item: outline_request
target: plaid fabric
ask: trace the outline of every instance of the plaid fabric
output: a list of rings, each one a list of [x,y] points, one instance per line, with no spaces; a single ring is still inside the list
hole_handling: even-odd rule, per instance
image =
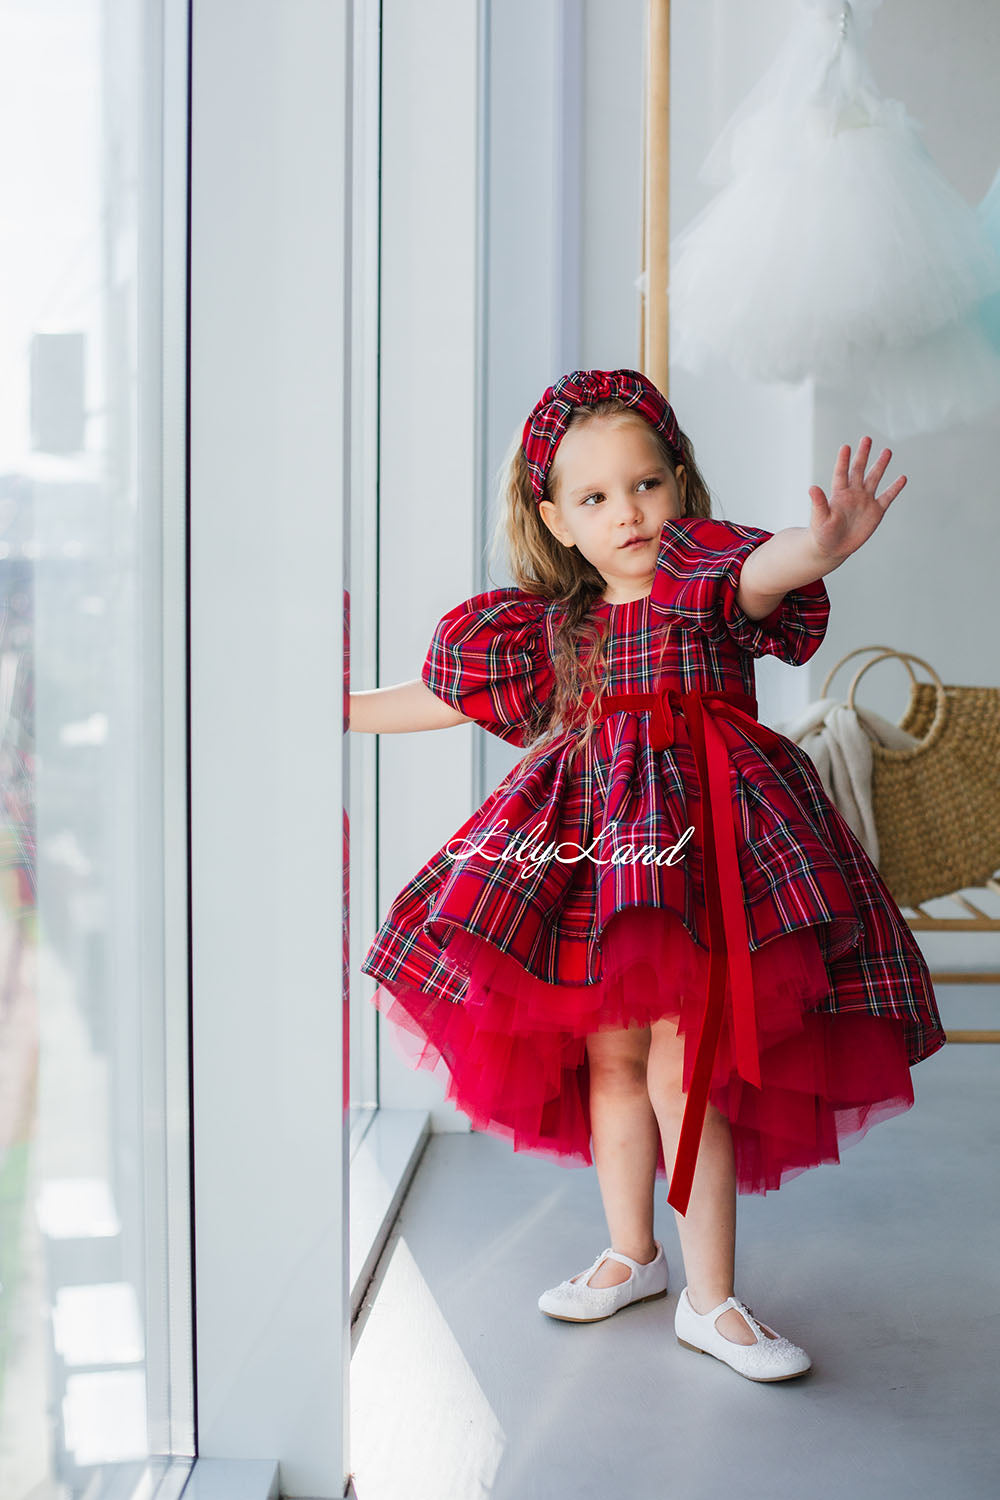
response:
[[[736,602],[741,568],[747,556],[774,533],[763,529],[714,519],[684,518],[666,522],[661,537],[656,574],[650,599],[654,612],[665,619],[675,618],[682,630],[696,632],[695,650],[703,650],[706,639],[714,645],[735,645],[754,658],[770,653],[791,664],[802,664],[816,652],[825,634],[831,605],[822,578],[788,593],[771,614],[758,621],[747,616]],[[727,650],[721,663],[711,662],[713,669],[732,674],[732,652]],[[753,692],[753,668],[745,662],[743,677],[748,692]],[[719,681],[718,687],[736,686],[733,681]]]
[[[665,905],[677,913],[696,942],[708,947],[701,850],[690,836],[675,863],[645,863],[642,848],[657,856],[684,838],[700,793],[693,753],[681,717],[673,745],[658,751],[650,747],[649,711],[611,712],[582,754],[569,763],[570,730],[530,766],[520,763],[396,897],[360,967],[391,989],[395,980],[457,1003],[463,999],[465,976],[446,959],[449,934],[458,926],[493,943],[546,983],[593,983],[601,976],[600,932],[616,912],[631,905]],[[729,753],[733,811],[750,946],[754,949],[781,933],[812,925],[827,964],[832,992],[819,1008],[903,1018],[911,1063],[937,1050],[945,1041],[928,969],[911,931],[869,857],[826,794],[816,768],[803,750],[782,736],[782,750],[767,757],[733,722],[719,720]],[[595,607],[609,622],[604,693],[644,692],[668,684],[681,689],[737,689],[754,695],[754,658],[769,652],[794,665],[808,661],[823,640],[830,604],[822,579],[789,592],[765,620],[751,621],[735,604],[742,562],[772,532],[713,519],[687,518],[665,522],[649,598]],[[560,605],[511,587],[479,594],[447,611],[434,631],[421,678],[436,695],[502,738],[523,746],[533,702],[552,689],[551,654]],[[635,853],[625,861],[611,857],[624,846]],[[543,857],[557,845],[561,858]]]
[[[550,640],[545,599],[512,588],[498,588],[477,595],[447,611],[436,628],[421,672],[423,682],[434,694],[499,737],[523,748],[533,702],[544,700],[552,690],[553,675],[547,646]]]

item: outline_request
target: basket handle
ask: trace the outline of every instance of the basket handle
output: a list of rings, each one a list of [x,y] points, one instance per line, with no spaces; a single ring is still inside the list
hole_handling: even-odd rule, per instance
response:
[[[916,679],[907,662],[915,661],[925,668],[933,679],[940,694],[945,692],[944,684],[933,667],[923,659],[911,653],[897,651],[892,648],[885,648],[882,655],[872,658],[861,666],[852,679],[848,692],[847,706],[853,709],[855,689],[860,679],[869,668],[878,662],[893,657],[902,660],[915,684]]]
[[[840,658],[828,672],[822,686],[820,693],[821,698],[826,697],[828,689],[834,675],[839,668],[852,657],[862,652],[873,651],[882,653],[893,652],[894,648],[877,645],[870,645],[856,648]],[[908,662],[903,662],[910,674],[913,684],[916,685],[917,679]]]

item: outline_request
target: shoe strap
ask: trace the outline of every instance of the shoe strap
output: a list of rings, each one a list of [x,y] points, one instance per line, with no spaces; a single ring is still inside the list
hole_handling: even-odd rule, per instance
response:
[[[632,1270],[638,1269],[638,1263],[624,1254],[609,1248],[601,1259],[613,1259],[625,1265]]]
[[[646,1269],[653,1262],[640,1263],[624,1254],[616,1251],[609,1247],[599,1259],[612,1258],[626,1265],[635,1271]],[[657,1249],[653,1259],[655,1260],[659,1254],[659,1244],[657,1244]]]
[[[733,1307],[744,1316],[755,1332],[759,1342],[771,1344],[781,1337],[770,1325],[762,1324],[744,1303],[734,1296],[730,1296],[713,1310],[703,1315],[695,1314],[695,1316],[709,1318],[714,1328],[716,1318],[729,1307]],[[774,1339],[767,1339],[764,1332],[765,1328],[774,1335]],[[691,1306],[689,1296],[687,1305]],[[693,1306],[690,1311],[694,1312]],[[685,1286],[685,1295],[687,1290]]]
[[[733,1296],[729,1298],[712,1314],[713,1322],[720,1312],[731,1306],[735,1308],[748,1322],[755,1334],[758,1341],[770,1343],[774,1340],[767,1340],[762,1328],[770,1325],[761,1325],[747,1306],[740,1300]],[[769,1331],[777,1337],[775,1329]]]
[[[610,1247],[601,1252],[585,1270],[578,1273],[573,1277],[567,1279],[567,1284],[585,1285],[593,1273],[604,1259],[615,1253]]]
[[[716,1318],[731,1307],[743,1314],[751,1323],[757,1323],[753,1316],[742,1302],[734,1296],[729,1296],[726,1300],[705,1314],[696,1314],[696,1316],[703,1317],[710,1319],[714,1325]],[[687,1299],[690,1307],[690,1298]]]

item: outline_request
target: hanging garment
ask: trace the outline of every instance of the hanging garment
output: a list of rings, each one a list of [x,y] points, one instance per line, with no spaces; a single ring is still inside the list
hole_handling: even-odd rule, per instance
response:
[[[802,0],[803,10],[777,59],[729,121],[706,160],[701,175],[722,188],[672,242],[670,283],[672,358],[696,371],[719,359],[750,380],[796,382],[806,378],[850,389],[862,407],[889,434],[915,431],[976,414],[1000,399],[1000,358],[975,318],[979,303],[1000,289],[1000,259],[979,216],[937,170],[902,102],[880,96],[862,49],[878,0],[858,0],[854,5]]]

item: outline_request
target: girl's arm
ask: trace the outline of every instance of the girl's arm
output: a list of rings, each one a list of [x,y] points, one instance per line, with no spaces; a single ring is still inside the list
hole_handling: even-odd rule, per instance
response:
[[[817,552],[808,527],[788,527],[774,534],[751,552],[742,565],[736,603],[750,619],[763,619],[775,609],[789,591],[822,577],[839,567],[844,558],[828,556]]]
[[[376,733],[411,732],[444,728],[472,721],[433,694],[420,679],[388,687],[349,693],[349,730]]]
[[[867,475],[866,469],[871,450],[871,437],[864,436],[852,463],[850,445],[842,444],[836,460],[829,502],[821,487],[811,486],[812,515],[808,527],[790,527],[772,535],[749,555],[742,566],[736,602],[750,618],[762,619],[779,604],[785,593],[816,580],[833,571],[868,540],[907,481],[903,474],[881,492],[876,491],[892,455],[886,447]]]

